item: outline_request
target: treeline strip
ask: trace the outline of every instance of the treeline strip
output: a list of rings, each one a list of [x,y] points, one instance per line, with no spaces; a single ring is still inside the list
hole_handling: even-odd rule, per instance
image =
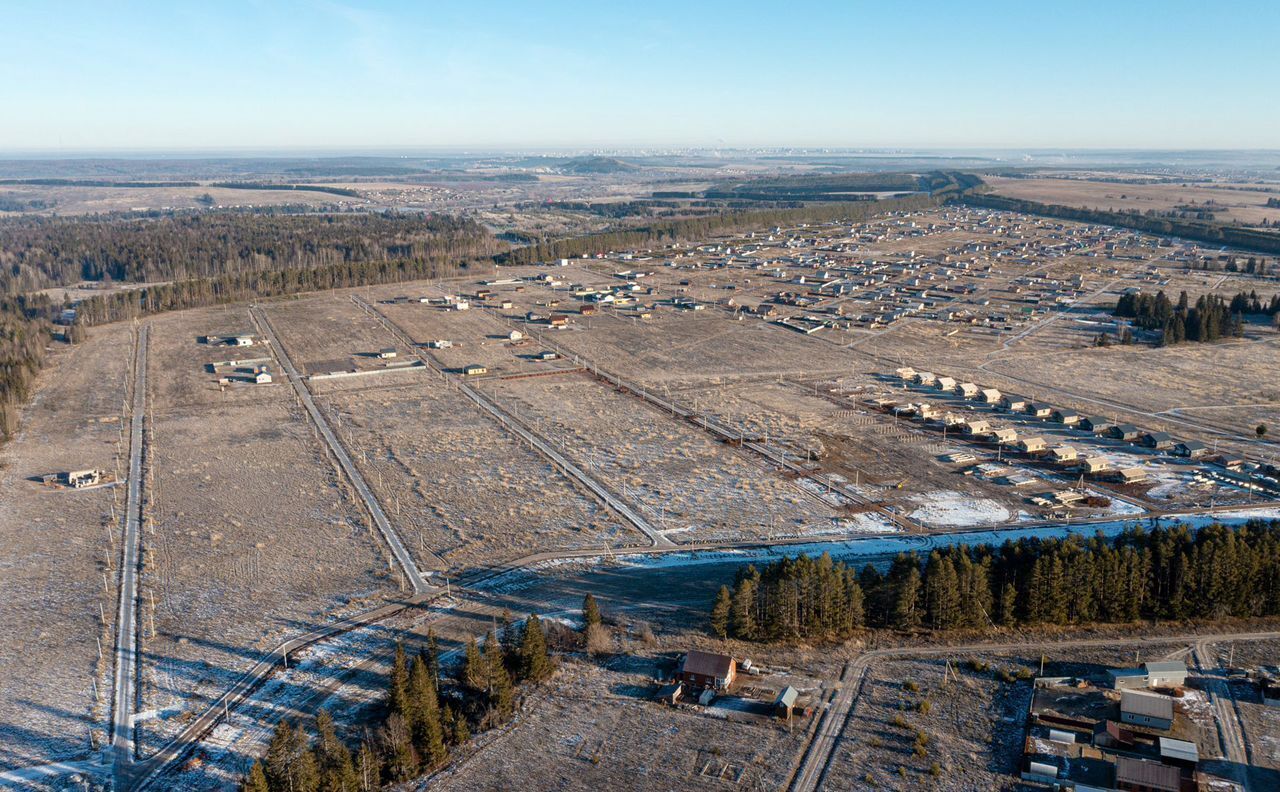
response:
[[[11,186],[62,186],[85,187],[139,188],[190,187],[198,187],[201,183],[192,181],[122,181],[52,178],[34,178],[32,179],[0,179],[0,185]]]
[[[1128,228],[1160,236],[1173,236],[1219,246],[1227,246],[1280,255],[1280,234],[1209,221],[1149,216],[1135,212],[1125,212],[1048,204],[985,193],[962,193],[953,200],[972,206],[1003,210],[1067,220]]]
[[[85,280],[147,282],[183,280],[220,276],[228,273],[315,268],[343,263],[405,259],[437,260],[460,259],[492,255],[505,248],[486,228],[471,219],[442,215],[421,215],[397,212],[298,215],[221,211],[146,218],[97,217],[25,217],[0,220],[0,294],[23,293]]]
[[[942,199],[928,194],[877,201],[835,202],[792,209],[732,212],[718,215],[660,221],[634,228],[617,230],[560,240],[544,241],[495,256],[499,264],[519,265],[630,248],[653,247],[691,239],[700,239],[718,233],[728,233],[768,226],[785,226],[800,223],[821,223],[839,221],[858,222],[893,211],[920,211],[936,208]]]
[[[315,268],[229,274],[220,277],[189,280],[118,291],[85,299],[77,307],[77,320],[89,326],[136,318],[158,313],[309,292],[449,277],[475,263],[485,263],[488,259],[474,259],[468,262],[399,259],[401,260],[347,263]]]
[[[1056,539],[1021,539],[1000,545],[957,546],[936,550],[923,559],[914,553],[898,554],[885,575],[869,564],[858,572],[828,556],[787,558],[762,568],[741,567],[732,588],[722,587],[711,608],[711,627],[719,636],[766,641],[843,640],[864,628],[952,630],[1017,625],[1072,625],[1133,622],[1142,619],[1199,619],[1244,618],[1280,615],[1280,521],[1252,520],[1239,528],[1213,524],[1197,532],[1184,525],[1147,531],[1132,529],[1110,540],[1103,537]]]

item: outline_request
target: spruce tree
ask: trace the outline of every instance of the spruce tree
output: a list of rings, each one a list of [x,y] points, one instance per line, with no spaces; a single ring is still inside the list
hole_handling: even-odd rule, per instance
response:
[[[602,624],[602,616],[595,598],[591,593],[587,593],[583,600],[583,628],[584,632],[593,626]]]
[[[441,672],[440,649],[437,636],[433,628],[429,628],[427,638],[427,648],[426,652],[427,656],[428,668],[434,685],[439,689],[441,682]]]
[[[405,650],[402,641],[397,641],[393,664],[388,683],[388,709],[393,713],[405,715],[408,702],[408,690],[409,676],[408,665]]]
[[[719,638],[724,639],[728,634],[732,604],[732,598],[728,587],[723,585],[720,588],[712,608],[710,620],[712,630]]]
[[[357,788],[357,775],[350,751],[338,738],[332,717],[327,710],[321,710],[316,719],[317,742],[315,751],[320,773],[320,788],[322,792],[354,792]]]
[[[485,640],[484,657],[484,664],[486,672],[486,703],[488,710],[488,726],[495,726],[505,723],[514,710],[514,687],[510,676],[506,668],[503,654],[495,634],[491,631]]]
[[[548,652],[545,635],[540,620],[536,614],[531,614],[524,623],[523,636],[519,651],[519,668],[520,678],[536,683],[546,680],[552,674],[554,667]]]
[[[465,650],[465,656],[462,680],[464,687],[473,692],[480,692],[486,690],[488,682],[488,674],[474,635],[469,640]]]
[[[241,785],[241,792],[270,792],[270,788],[262,763],[258,761],[254,761]]]

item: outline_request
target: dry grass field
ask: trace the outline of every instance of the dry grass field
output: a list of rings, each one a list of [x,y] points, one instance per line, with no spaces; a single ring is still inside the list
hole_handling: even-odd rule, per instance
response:
[[[101,746],[109,698],[111,627],[114,621],[120,528],[112,518],[123,509],[123,487],[76,490],[48,487],[31,479],[51,473],[98,467],[115,475],[118,463],[127,465],[127,441],[117,456],[123,407],[130,382],[133,345],[130,326],[122,324],[99,330],[81,346],[57,351],[39,379],[37,396],[24,413],[20,434],[0,454],[0,544],[5,549],[0,564],[0,675],[0,769],[86,755],[91,747],[91,730]],[[108,651],[106,662],[99,662],[98,639]]]
[[[1267,199],[1280,193],[1280,185],[1273,187],[1277,192],[1238,190],[1196,183],[1180,184],[1124,184],[1076,179],[1035,178],[1019,179],[984,177],[993,187],[996,194],[1045,203],[1124,211],[1136,209],[1144,213],[1148,210],[1166,211],[1180,206],[1217,204],[1211,207],[1218,220],[1255,225],[1265,219],[1273,223],[1280,221],[1280,208],[1265,207]]]
[[[502,381],[494,385],[498,403],[515,412],[565,454],[592,473],[623,498],[638,506],[643,514],[676,541],[803,535],[831,531],[835,512],[756,459],[712,439],[708,434],[580,374],[561,377]]]
[[[143,722],[144,741],[152,747],[179,727],[189,712],[221,690],[279,639],[353,610],[370,606],[398,590],[381,543],[368,526],[366,516],[339,476],[287,384],[233,386],[222,393],[208,387],[199,358],[195,337],[221,328],[227,319],[217,310],[172,314],[153,321],[151,377],[157,383],[148,450],[146,522],[143,538],[143,710],[158,710],[159,717]]]
[[[441,566],[433,554],[443,557],[450,570],[509,560],[542,550],[596,548],[642,543],[644,537],[614,516],[552,466],[541,454],[521,443],[466,398],[432,375],[403,373],[392,376],[413,380],[379,388],[325,389],[322,404],[404,540],[426,569]]]

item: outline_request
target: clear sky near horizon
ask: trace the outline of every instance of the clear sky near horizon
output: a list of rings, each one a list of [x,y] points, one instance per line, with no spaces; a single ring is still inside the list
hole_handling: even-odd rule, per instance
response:
[[[78,2],[6,0],[0,4],[0,151],[166,150],[571,147],[591,148],[800,146],[948,148],[1280,148],[1280,2],[1112,2],[804,1],[509,2],[505,0],[354,3],[323,0],[216,0],[212,2]]]

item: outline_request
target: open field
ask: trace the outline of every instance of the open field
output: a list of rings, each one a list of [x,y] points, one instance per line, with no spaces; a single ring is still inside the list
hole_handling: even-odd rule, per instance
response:
[[[419,564],[428,569],[441,566],[431,553],[444,558],[450,571],[512,559],[542,550],[597,548],[641,543],[644,538],[579,489],[534,450],[516,440],[466,398],[431,374],[397,374],[414,380],[386,388],[340,390],[327,387],[321,400],[346,444]]]
[[[517,413],[578,464],[589,469],[625,499],[633,502],[674,541],[697,541],[818,534],[839,531],[837,511],[809,495],[758,460],[717,441],[699,430],[578,373],[564,377],[504,381],[494,385],[498,402]]]
[[[133,344],[130,326],[122,324],[103,329],[80,346],[58,351],[39,379],[37,396],[24,413],[21,432],[0,454],[0,543],[6,550],[0,565],[0,687],[0,769],[87,755],[91,747],[104,745],[109,704],[111,624],[114,619],[119,543],[118,517],[123,509],[123,487],[110,486],[77,490],[40,484],[40,475],[97,467],[115,477],[128,456],[127,436],[120,447],[121,420],[131,376]],[[106,660],[99,660],[98,641],[102,640]]]
[[[201,355],[270,354],[260,343],[246,350],[206,349],[194,340],[205,333],[224,332],[225,316],[217,310],[173,314],[154,321],[152,375],[156,384],[149,436],[147,521],[143,537],[143,711],[152,710],[153,719],[143,719],[143,738],[151,748],[181,725],[186,713],[222,691],[232,679],[284,635],[375,603],[397,590],[381,542],[369,529],[366,518],[327,458],[313,430],[285,384],[231,386],[221,393],[199,363]]]
[[[1213,212],[1217,220],[1245,224],[1256,225],[1265,219],[1273,223],[1280,219],[1280,208],[1265,207],[1267,199],[1280,193],[1280,184],[1271,188],[1279,192],[1230,189],[1230,185],[1217,186],[1203,183],[1169,183],[1163,184],[1113,183],[1080,179],[1032,178],[1022,179],[985,176],[984,180],[992,185],[996,194],[1045,203],[1122,211],[1135,209],[1144,213],[1149,210],[1166,211],[1194,205]]]

